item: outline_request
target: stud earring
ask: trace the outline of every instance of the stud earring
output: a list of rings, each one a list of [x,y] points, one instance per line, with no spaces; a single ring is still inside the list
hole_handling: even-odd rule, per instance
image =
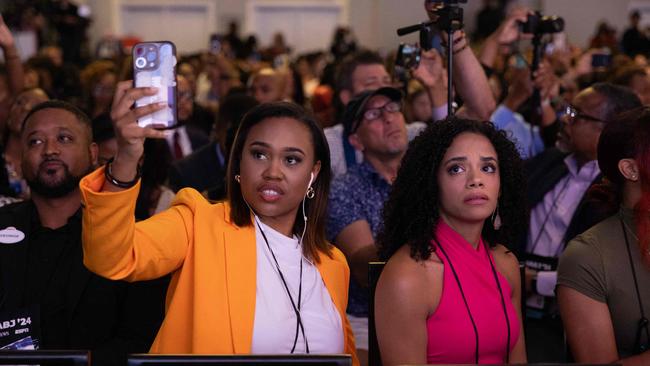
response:
[[[234,176],[234,179],[239,183],[241,183],[241,176],[238,174]]]

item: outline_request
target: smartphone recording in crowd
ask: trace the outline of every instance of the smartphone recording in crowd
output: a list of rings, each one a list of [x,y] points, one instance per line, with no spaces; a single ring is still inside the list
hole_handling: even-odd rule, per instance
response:
[[[178,123],[177,110],[177,91],[175,67],[177,62],[175,45],[167,40],[162,42],[147,42],[136,44],[133,48],[133,64],[134,86],[140,88],[153,88],[157,90],[156,94],[143,97],[136,101],[136,107],[154,104],[166,106],[152,114],[138,118],[138,124],[142,127],[150,126],[160,129],[174,128]]]

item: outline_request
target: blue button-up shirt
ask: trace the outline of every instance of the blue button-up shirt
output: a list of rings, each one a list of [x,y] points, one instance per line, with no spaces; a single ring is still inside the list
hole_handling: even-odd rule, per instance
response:
[[[499,105],[492,115],[490,119],[498,129],[505,131],[509,139],[514,142],[522,158],[525,159],[531,158],[541,152],[545,149],[544,143],[540,135],[539,127],[531,125],[523,119],[522,115],[512,111],[504,105]]]
[[[384,203],[387,199],[391,188],[390,184],[381,176],[376,171],[367,161],[347,169],[347,173],[333,179],[329,200],[329,206],[327,232],[328,239],[335,244],[335,237],[346,227],[354,222],[361,220],[367,221],[375,238],[382,226],[382,211]],[[348,307],[347,312],[353,316],[368,317],[368,289],[361,287],[351,276]]]

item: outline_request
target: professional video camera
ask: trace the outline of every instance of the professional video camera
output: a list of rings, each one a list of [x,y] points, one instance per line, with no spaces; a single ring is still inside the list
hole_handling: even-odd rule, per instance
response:
[[[528,14],[527,21],[523,23],[520,23],[520,29],[522,33],[533,34],[535,35],[540,34],[545,34],[558,33],[564,31],[564,19],[558,16],[542,16],[540,12],[536,12],[531,14]]]
[[[432,42],[434,34],[440,34],[444,31],[447,35],[447,45],[453,45],[453,32],[463,29],[463,10],[459,5],[467,2],[467,0],[426,0],[425,5],[430,20],[422,23],[400,28],[396,31],[399,37],[408,34],[419,31],[420,40],[419,45],[404,44],[400,44],[395,64],[406,69],[415,68],[419,65],[422,49],[429,50],[432,46]],[[452,77],[451,67],[448,67],[448,115],[452,117],[453,113]],[[447,64],[452,65],[453,52],[447,52]]]
[[[546,43],[542,42],[543,35],[562,32],[564,29],[564,19],[558,16],[544,16],[539,12],[529,14],[525,23],[520,23],[520,29],[522,33],[532,34],[533,56],[530,69],[532,79],[536,70],[538,70],[544,52],[546,48]],[[533,110],[529,122],[535,125],[540,125],[542,118],[542,108],[540,90],[535,88],[531,97],[531,103]]]
[[[397,53],[396,64],[407,69],[411,68],[415,68],[419,65],[422,49],[427,50],[431,49],[431,46],[434,35],[440,31],[452,32],[463,28],[463,9],[459,7],[459,4],[468,2],[465,0],[444,0],[433,1],[429,0],[425,4],[431,20],[422,23],[401,28],[397,30],[398,36],[403,36],[414,32],[419,31],[419,44],[413,44],[401,43]]]

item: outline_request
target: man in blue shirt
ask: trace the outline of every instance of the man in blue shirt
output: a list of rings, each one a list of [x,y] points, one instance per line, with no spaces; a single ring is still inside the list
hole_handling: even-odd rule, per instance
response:
[[[348,168],[346,174],[337,177],[333,180],[330,196],[327,235],[347,257],[351,270],[350,298],[348,304],[348,312],[355,337],[359,358],[366,359],[368,344],[368,297],[367,293],[368,261],[378,260],[375,238],[381,227],[381,210],[387,198],[402,158],[407,148],[408,143],[405,119],[401,111],[402,103],[402,92],[389,86],[379,89],[363,92],[349,102],[344,114],[344,135],[355,149],[363,153],[363,162]]]

